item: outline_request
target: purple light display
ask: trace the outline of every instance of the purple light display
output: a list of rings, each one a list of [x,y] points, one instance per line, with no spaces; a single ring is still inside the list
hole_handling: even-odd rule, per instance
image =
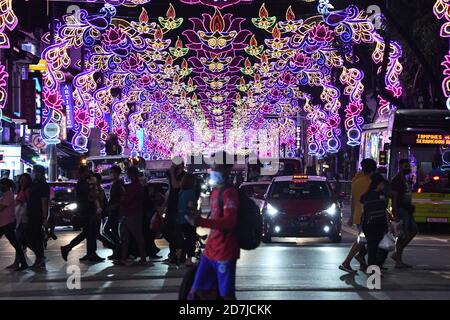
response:
[[[48,62],[48,72],[45,79],[51,113],[44,113],[49,121],[58,125],[58,102],[53,93],[65,80],[64,71],[71,63],[67,50],[84,46],[86,52],[83,71],[73,79],[74,122],[72,143],[77,151],[85,151],[91,128],[100,128],[102,140],[106,140],[110,132],[115,132],[126,154],[139,154],[148,159],[168,158],[173,155],[175,145],[179,150],[175,153],[186,154],[194,149],[200,152],[209,151],[216,145],[242,143],[228,141],[227,134],[236,137],[239,128],[247,128],[250,135],[260,129],[268,130],[272,136],[276,131],[290,156],[296,148],[296,127],[294,119],[303,110],[311,124],[306,132],[310,155],[320,157],[339,151],[343,139],[350,146],[358,146],[363,120],[360,114],[364,107],[362,100],[364,73],[353,66],[358,59],[351,48],[356,45],[375,44],[372,60],[381,67],[384,53],[384,42],[366,15],[355,6],[350,6],[344,10],[333,11],[329,1],[320,1],[318,17],[299,20],[290,6],[287,10],[285,18],[280,20],[270,15],[265,5],[261,6],[258,17],[250,19],[254,26],[266,32],[268,37],[259,44],[251,31],[243,28],[244,18],[222,13],[220,9],[249,2],[244,0],[180,0],[188,4],[201,4],[214,7],[214,13],[190,18],[191,27],[173,40],[166,38],[185,22],[170,4],[165,15],[153,20],[143,7],[137,20],[126,22],[116,17],[116,5],[138,5],[149,2],[144,0],[110,0],[97,14],[81,10],[77,16],[65,16],[57,25],[55,44],[48,46],[43,55]],[[394,96],[399,97],[403,93],[399,78],[402,68],[399,60],[402,53],[399,45],[393,41],[391,45],[385,86]],[[384,115],[395,107],[380,98],[379,114]],[[201,140],[190,143],[182,139],[199,136]],[[275,114],[279,120],[264,119],[264,114]],[[342,137],[342,126],[347,134]],[[49,34],[43,38],[48,42]]]

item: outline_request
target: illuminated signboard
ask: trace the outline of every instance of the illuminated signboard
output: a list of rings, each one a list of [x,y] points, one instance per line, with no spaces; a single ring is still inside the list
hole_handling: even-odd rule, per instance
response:
[[[450,145],[450,134],[443,135],[439,134],[416,134],[416,144],[421,144],[442,145]]]
[[[402,133],[400,137],[401,143],[405,145],[450,145],[450,134],[428,133]]]

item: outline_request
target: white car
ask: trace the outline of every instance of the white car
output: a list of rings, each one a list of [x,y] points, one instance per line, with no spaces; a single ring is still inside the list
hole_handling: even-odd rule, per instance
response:
[[[271,181],[259,181],[257,182],[245,182],[241,184],[240,189],[246,192],[247,195],[257,204],[261,211],[264,205],[264,197],[271,183]]]

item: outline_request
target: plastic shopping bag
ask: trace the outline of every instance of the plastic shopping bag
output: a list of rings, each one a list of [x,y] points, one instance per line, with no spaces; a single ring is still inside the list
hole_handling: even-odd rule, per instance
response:
[[[394,235],[390,232],[389,232],[385,234],[383,238],[380,242],[378,247],[381,249],[388,251],[392,251],[395,250],[396,245],[396,241]]]

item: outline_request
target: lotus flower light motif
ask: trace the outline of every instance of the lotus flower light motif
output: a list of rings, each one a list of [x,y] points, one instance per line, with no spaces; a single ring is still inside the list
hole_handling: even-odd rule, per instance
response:
[[[333,31],[329,29],[326,25],[321,24],[317,24],[310,32],[310,36],[316,41],[321,43],[333,41]]]
[[[90,116],[87,110],[82,109],[79,109],[75,110],[75,118],[76,122],[82,125],[89,125],[90,121]]]
[[[231,51],[242,50],[247,47],[246,41],[251,34],[249,30],[242,29],[241,25],[245,19],[243,18],[233,18],[233,14],[227,14],[223,16],[216,8],[214,15],[204,14],[202,19],[196,18],[191,18],[190,20],[194,25],[193,30],[187,30],[182,33],[188,38],[189,42],[186,46],[190,49],[195,51],[202,50],[207,52],[220,53],[225,53]]]
[[[118,45],[126,39],[126,35],[122,30],[121,28],[115,26],[111,26],[102,36],[103,44],[109,47]]]
[[[179,0],[182,2],[188,4],[203,4],[203,5],[215,7],[220,9],[240,3],[251,2],[254,0]]]
[[[59,91],[53,90],[47,90],[45,89],[43,93],[43,99],[46,106],[52,109],[59,110],[63,109],[62,108],[62,103],[63,103],[61,95]]]

